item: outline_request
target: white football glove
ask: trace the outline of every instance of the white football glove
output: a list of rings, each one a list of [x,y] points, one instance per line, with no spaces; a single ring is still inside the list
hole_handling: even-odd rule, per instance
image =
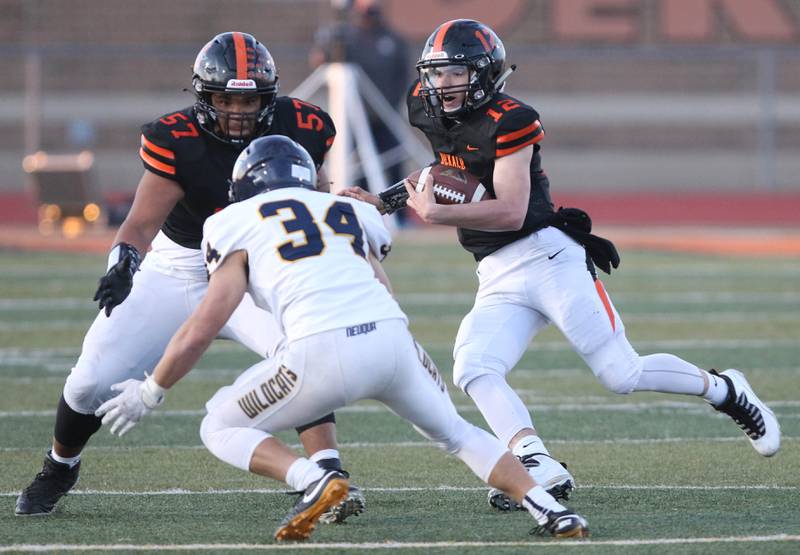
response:
[[[146,375],[145,381],[132,379],[111,385],[111,390],[121,392],[101,405],[95,412],[95,416],[102,417],[102,424],[109,426],[111,435],[117,433],[121,437],[138,423],[140,419],[164,402],[165,389],[158,385],[150,375]]]

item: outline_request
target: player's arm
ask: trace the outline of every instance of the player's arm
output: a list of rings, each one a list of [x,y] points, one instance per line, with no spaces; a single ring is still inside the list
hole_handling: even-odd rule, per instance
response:
[[[117,396],[103,403],[94,414],[99,417],[103,417],[102,424],[111,426],[110,431],[122,435],[132,428],[140,419],[163,402],[166,391],[190,371],[225,324],[241,301],[247,288],[247,252],[239,250],[226,257],[210,278],[208,290],[200,304],[172,338],[152,375],[147,375],[144,381],[130,379],[112,386],[112,390],[121,392]]]
[[[532,144],[506,156],[496,159],[493,179],[496,199],[489,199],[474,203],[445,205],[436,203],[431,186],[426,186],[419,194],[410,183],[406,181],[406,188],[409,194],[407,205],[415,210],[423,221],[434,224],[456,226],[471,229],[487,231],[514,231],[520,229],[524,222],[528,208],[531,184],[530,179],[530,166],[533,149]]]
[[[385,286],[389,293],[393,296],[393,292],[392,288],[391,283],[382,265],[382,264],[371,251],[368,258],[377,279],[381,283]]]
[[[153,372],[153,378],[159,386],[168,389],[188,373],[203,354],[241,302],[248,285],[246,251],[240,250],[228,255],[210,277],[208,289],[202,301],[189,318],[175,334],[166,349],[165,353]]]
[[[145,252],[170,212],[184,194],[180,186],[174,181],[145,170],[137,188],[133,204],[129,213],[115,236],[112,249],[109,255],[106,273],[100,280],[93,300],[99,301],[99,309],[104,309],[109,317],[114,307],[122,303],[128,295],[132,287],[133,276],[137,270],[142,257],[141,253]]]
[[[114,244],[125,242],[135,247],[141,252],[145,252],[176,203],[182,199],[184,195],[182,188],[174,181],[145,170],[137,188],[133,203],[130,211],[118,230],[114,240]]]

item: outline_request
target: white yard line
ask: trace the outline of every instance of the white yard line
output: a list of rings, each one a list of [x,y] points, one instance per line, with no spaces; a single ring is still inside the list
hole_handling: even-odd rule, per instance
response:
[[[750,349],[792,347],[800,349],[796,338],[786,338],[774,339],[758,338],[740,339],[687,339],[636,341],[634,346],[641,350],[678,349],[705,348],[710,349]],[[0,348],[0,368],[4,365],[31,365],[37,361],[41,362],[54,357],[77,357],[79,353],[78,348],[71,347],[22,349],[15,347],[9,348]],[[554,340],[552,341],[533,341],[527,351],[535,351],[573,352],[572,347],[564,340]],[[235,351],[244,352],[242,347],[235,343],[227,341],[221,341],[214,344],[209,352],[214,353],[222,353]],[[452,341],[445,342],[426,342],[425,346],[429,349],[439,349],[448,351],[452,349]]]
[[[175,544],[19,544],[0,546],[0,552],[25,551],[33,552],[52,551],[171,551],[276,550],[376,550],[421,549],[429,550],[474,548],[517,547],[536,549],[548,547],[562,549],[566,547],[627,546],[683,545],[729,543],[800,542],[800,535],[778,534],[759,536],[730,536],[687,538],[666,538],[611,540],[514,541],[480,542],[481,541],[441,542],[373,542],[355,543],[351,542],[333,543],[299,543],[281,544],[273,543],[253,544],[243,543],[223,544],[219,543]]]
[[[247,488],[192,490],[180,488],[171,488],[162,490],[149,490],[145,491],[78,489],[70,491],[68,495],[89,496],[101,495],[116,496],[142,497],[149,496],[203,496],[257,494],[285,494],[291,490],[283,488]],[[641,485],[621,484],[613,485],[579,484],[577,488],[581,490],[596,489],[600,490],[663,491],[799,491],[800,487],[796,486],[764,485],[738,485],[734,486],[724,485],[717,486],[711,485],[696,486],[692,485]],[[444,492],[482,492],[487,490],[488,486],[457,486],[441,485],[422,487],[361,487],[365,492],[384,493],[408,493],[437,491]],[[19,495],[18,491],[12,492],[0,492],[0,497],[15,497]]]
[[[694,443],[727,443],[744,442],[745,438],[738,436],[733,437],[685,437],[663,438],[627,438],[605,439],[548,439],[548,445],[612,445],[616,446],[629,445],[648,445]],[[141,450],[206,450],[202,444],[182,445],[178,444],[156,445],[116,445],[92,446],[90,451],[119,452],[125,452]],[[433,443],[426,441],[391,441],[387,442],[343,442],[338,444],[341,449],[376,449],[389,447],[396,448],[436,448]],[[0,452],[42,452],[43,446],[34,447],[0,447]],[[782,436],[782,441],[789,442],[800,440],[800,437]],[[291,448],[302,448],[301,444],[290,444]]]
[[[769,303],[800,302],[800,292],[748,292],[700,291],[649,293],[617,293],[611,292],[616,303],[629,302],[702,304],[719,302],[752,303]],[[43,310],[85,308],[90,309],[95,305],[89,298],[79,297],[61,297],[57,298],[10,298],[0,299],[0,310]],[[474,301],[474,292],[461,293],[397,293],[398,301],[403,304],[441,305],[470,304]]]
[[[593,404],[580,402],[574,403],[545,403],[537,404],[533,409],[535,413],[568,411],[573,412],[606,412],[639,413],[668,410],[675,411],[705,413],[709,411],[708,407],[698,402],[665,402],[635,403],[597,403]],[[7,418],[51,417],[55,416],[55,410],[48,410],[34,411],[22,410],[20,411],[0,411],[0,419]],[[149,417],[189,417],[204,416],[207,411],[200,409],[188,409],[184,410],[163,410],[153,412]],[[385,407],[377,405],[355,405],[336,409],[336,413],[384,413],[389,414]],[[795,408],[800,406],[800,400],[788,400],[786,401],[773,401],[768,404],[772,408]],[[473,404],[455,405],[457,410],[464,413],[475,412],[479,409]]]
[[[698,314],[679,313],[681,314],[647,312],[643,313],[628,313],[623,316],[624,323],[685,323],[689,325],[700,323],[718,323],[723,322],[731,324],[780,322],[785,323],[800,321],[800,312],[738,312],[711,311]],[[88,325],[89,319],[84,322],[73,319],[64,319],[54,320],[50,319],[45,321],[27,320],[16,320],[12,322],[0,322],[0,332],[12,332],[73,329],[77,326]],[[461,321],[464,315],[447,315],[443,316],[421,315],[415,315],[412,319],[415,324],[434,322],[446,322],[456,324]]]
[[[583,402],[567,403],[541,403],[532,408],[536,412],[555,412],[560,411],[583,412],[609,412],[638,413],[662,410],[671,410],[708,412],[708,407],[699,402],[654,401],[647,403],[587,403]],[[150,417],[179,417],[204,416],[207,412],[202,409],[188,409],[184,410],[166,410],[154,411]],[[0,411],[0,418],[37,417],[50,417],[55,416],[55,410],[48,410],[34,411],[22,410],[20,411]],[[336,409],[337,413],[389,413],[385,407],[378,405],[355,405]],[[784,401],[773,401],[768,404],[772,408],[793,408],[800,407],[800,400],[786,400]],[[458,412],[477,412],[477,407],[472,404],[455,405]]]

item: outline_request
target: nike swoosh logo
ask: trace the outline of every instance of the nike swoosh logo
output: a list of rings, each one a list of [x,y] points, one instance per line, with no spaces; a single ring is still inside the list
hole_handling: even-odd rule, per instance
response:
[[[479,150],[479,147],[475,147],[471,145],[467,145],[466,149],[468,150],[466,151],[475,151]]]
[[[326,479],[328,475],[327,473],[324,477],[320,479],[316,487],[309,493],[303,496],[303,503],[307,503],[313,499],[314,497],[318,495],[320,488],[324,486],[327,482]]]
[[[558,251],[552,255],[548,256],[548,259],[551,260],[553,259],[564,250],[566,249],[564,248],[562,248],[562,249]]]

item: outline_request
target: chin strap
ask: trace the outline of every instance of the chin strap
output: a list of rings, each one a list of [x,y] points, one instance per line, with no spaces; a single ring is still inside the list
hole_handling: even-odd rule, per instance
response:
[[[509,76],[517,69],[517,65],[513,64],[502,74],[501,74],[495,82],[494,85],[496,91],[501,91],[501,90]]]

